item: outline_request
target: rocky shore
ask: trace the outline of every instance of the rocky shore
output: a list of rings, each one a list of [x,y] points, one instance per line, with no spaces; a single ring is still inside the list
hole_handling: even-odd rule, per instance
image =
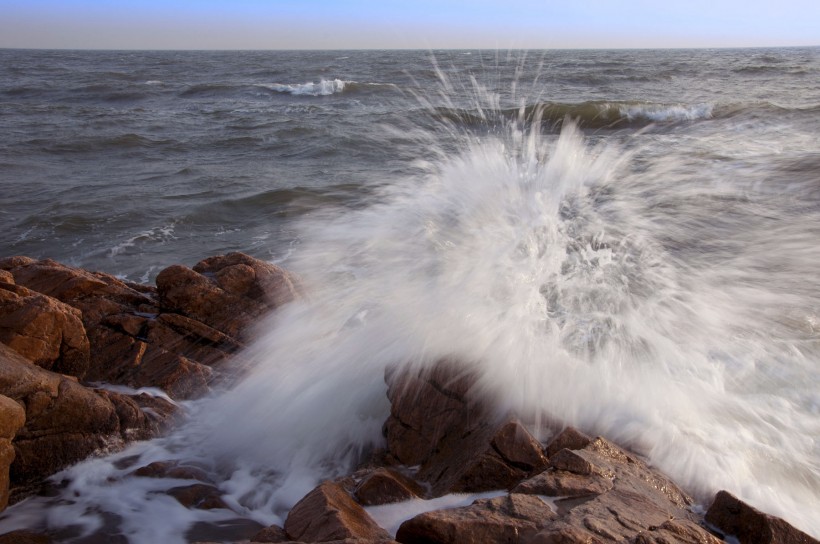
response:
[[[460,362],[447,360],[426,371],[396,369],[385,374],[391,411],[384,425],[385,446],[351,475],[322,483],[293,506],[283,527],[273,526],[242,536],[244,542],[457,543],[587,544],[613,542],[648,544],[720,542],[802,544],[819,542],[782,520],[759,511],[721,490],[705,513],[693,507],[693,499],[640,457],[600,437],[588,436],[576,428],[548,428],[542,444],[513,413],[501,417],[489,402],[475,393],[475,378]],[[239,364],[227,364],[253,338],[254,325],[261,316],[301,295],[297,280],[285,270],[239,253],[205,259],[192,268],[176,265],[161,271],[154,286],[133,284],[105,274],[70,267],[53,261],[18,257],[0,259],[0,509],[38,492],[48,476],[85,458],[117,451],[129,442],[159,436],[179,421],[176,401],[204,396],[214,385],[227,386],[243,372]],[[210,481],[194,467],[157,463],[137,468],[135,476],[189,479],[192,484],[174,488],[172,496],[190,509],[230,508],[220,497],[219,483]],[[465,506],[425,511],[392,528],[379,526],[377,510],[395,502],[494,492]],[[0,536],[0,543],[57,542],[47,533],[17,531]]]

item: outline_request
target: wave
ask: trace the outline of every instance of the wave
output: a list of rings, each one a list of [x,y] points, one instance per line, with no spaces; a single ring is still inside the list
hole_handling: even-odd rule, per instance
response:
[[[668,123],[694,121],[712,118],[715,107],[711,104],[664,104],[644,102],[589,101],[580,103],[556,103],[552,102],[540,103],[519,108],[510,108],[488,113],[484,111],[452,108],[435,108],[435,117],[467,125],[483,125],[501,120],[515,120],[527,123],[536,122],[559,129],[568,118],[582,128],[599,129],[610,129],[646,126],[653,123]]]
[[[360,82],[336,79],[330,80],[323,79],[318,82],[308,82],[300,84],[260,84],[259,86],[263,87],[275,92],[289,94],[296,96],[327,96],[335,94],[348,93],[360,91],[387,89],[393,89],[398,88],[393,84],[388,84],[369,82]]]

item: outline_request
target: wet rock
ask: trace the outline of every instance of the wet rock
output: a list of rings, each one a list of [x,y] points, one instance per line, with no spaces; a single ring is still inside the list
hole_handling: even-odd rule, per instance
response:
[[[156,280],[161,306],[164,311],[177,313],[199,321],[233,338],[247,338],[249,330],[259,316],[293,299],[296,295],[296,287],[290,275],[280,268],[240,253],[232,253],[227,255],[208,258],[195,265],[193,269],[176,264],[161,271]]]
[[[386,531],[377,525],[362,507],[356,503],[343,487],[333,482],[324,482],[299,501],[289,512],[284,528],[291,540],[310,542],[325,542],[353,538],[371,540],[391,540]]]
[[[424,491],[419,484],[395,470],[387,468],[378,468],[364,478],[355,489],[354,496],[359,503],[366,506],[385,504],[409,500],[423,495]]]
[[[87,376],[89,380],[126,385],[133,388],[148,387],[157,387],[169,394],[173,398],[186,399],[195,398],[204,394],[209,390],[208,385],[213,376],[213,370],[209,367],[158,346],[115,331],[106,327],[95,327],[88,332],[95,358],[95,364]]]
[[[200,468],[187,465],[179,465],[178,462],[170,461],[158,461],[137,469],[132,473],[136,476],[154,478],[165,478],[191,480],[196,480],[201,482],[212,483],[206,472]]]
[[[745,503],[726,491],[719,491],[706,514],[706,521],[727,536],[733,536],[741,544],[819,544],[817,540],[797,529],[781,518],[766,514]]]
[[[89,366],[89,344],[83,325],[80,311],[51,297],[36,293],[24,287],[6,283],[0,283],[0,342],[4,343],[38,366],[50,370],[83,378]]]
[[[476,379],[452,361],[444,361],[428,372],[407,373],[387,375],[388,395],[391,400],[391,415],[384,428],[390,453],[403,464],[421,464],[418,474],[419,479],[430,484],[433,497],[450,492],[472,492],[511,488],[523,479],[546,468],[547,460],[540,445],[518,421],[499,419],[485,403],[476,401],[470,395]]]
[[[261,530],[252,537],[250,541],[252,542],[275,543],[286,542],[290,541],[284,529],[276,525],[272,525]]]
[[[514,488],[512,492],[520,493],[567,497],[578,497],[601,494],[612,489],[613,485],[611,479],[600,475],[591,475],[583,476],[569,472],[551,469],[540,473],[520,483]]]
[[[0,392],[20,404],[25,409],[25,424],[13,440],[15,456],[10,473],[12,487],[38,481],[59,470],[92,454],[114,451],[121,448],[130,436],[146,437],[162,428],[161,416],[146,409],[143,416],[125,415],[134,406],[121,395],[107,392],[101,393],[85,387],[69,377],[44,370],[32,364],[5,345],[0,344]],[[140,399],[132,401],[139,405]]]
[[[388,397],[391,402],[391,412],[383,428],[387,443],[387,449],[399,463],[410,466],[422,464],[432,455],[443,437],[476,427],[489,426],[488,419],[494,421],[485,404],[474,399],[469,394],[475,383],[475,376],[454,362],[444,360],[431,370],[406,371],[388,370],[385,377],[388,388]]]
[[[25,423],[25,412],[21,406],[13,400],[3,395],[0,395],[0,512],[8,505],[9,491],[9,468],[15,457],[15,453],[11,442],[12,440]]]
[[[397,532],[396,540],[404,544],[430,544],[513,543],[523,542],[532,537],[556,515],[545,502],[535,496],[516,494],[512,494],[492,499],[481,499],[466,507],[428,512],[419,515],[403,523]]]
[[[54,541],[49,535],[23,530],[19,530],[0,535],[0,544],[50,544]]]
[[[187,486],[174,487],[166,493],[173,497],[185,507],[205,510],[216,509],[228,509],[228,507],[221,498],[221,492],[215,487],[211,485],[198,483]]]
[[[576,450],[586,447],[592,440],[590,437],[573,427],[567,427],[553,438],[546,448],[544,453],[550,458],[563,449]]]
[[[538,533],[532,538],[526,541],[526,544],[603,544],[603,541],[591,533],[582,528],[560,523],[555,523],[548,528]]]

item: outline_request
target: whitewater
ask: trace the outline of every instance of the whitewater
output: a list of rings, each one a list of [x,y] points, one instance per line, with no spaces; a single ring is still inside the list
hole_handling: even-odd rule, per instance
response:
[[[587,96],[580,104],[544,96],[535,78],[522,75],[528,63],[519,57],[512,65],[514,86],[489,67],[476,77],[463,77],[433,58],[432,82],[401,86],[404,111],[424,113],[394,117],[394,97],[380,102],[376,135],[361,135],[362,141],[391,142],[389,165],[367,179],[366,190],[314,205],[286,220],[286,243],[277,240],[275,260],[298,276],[306,294],[257,324],[257,339],[240,357],[247,376],[207,398],[183,403],[187,418],[169,436],[133,445],[120,454],[86,461],[57,475],[54,496],[26,499],[0,516],[0,529],[47,527],[75,543],[99,534],[122,534],[131,542],[185,542],[220,527],[282,523],[289,508],[322,479],[346,474],[383,442],[381,427],[389,412],[384,375],[389,368],[425,368],[445,358],[461,362],[476,373],[480,390],[504,413],[515,411],[542,438],[568,424],[627,446],[670,476],[705,508],[716,490],[726,489],[760,509],[782,517],[815,537],[820,536],[820,249],[820,164],[816,141],[820,102],[751,101],[730,104],[699,92],[678,101]],[[232,510],[190,511],[160,492],[180,482],[132,477],[133,469],[158,460],[176,460],[206,469]],[[312,107],[310,100],[340,100],[363,74],[269,85],[291,107]],[[172,228],[142,228],[115,247],[115,259],[152,237],[167,245],[187,227],[179,220]],[[391,81],[378,80],[379,92],[397,92]],[[327,198],[346,190],[328,184]],[[357,90],[348,106],[367,97]],[[541,60],[536,77],[549,72]],[[148,278],[147,266],[132,275]]]

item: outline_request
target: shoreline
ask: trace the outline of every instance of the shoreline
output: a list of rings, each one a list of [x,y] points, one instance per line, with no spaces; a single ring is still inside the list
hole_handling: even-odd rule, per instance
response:
[[[192,268],[175,264],[159,273],[155,287],[125,282],[108,275],[65,266],[53,261],[14,256],[0,260],[0,452],[11,478],[0,482],[16,502],[33,493],[52,474],[90,456],[121,450],[128,443],[166,434],[180,417],[176,402],[205,396],[213,384],[238,379],[229,362],[253,340],[252,326],[261,317],[301,295],[298,279],[280,268],[240,253],[205,258]],[[421,514],[405,523],[395,537],[400,542],[444,542],[455,533],[455,542],[492,537],[521,543],[637,541],[719,542],[718,533],[732,534],[739,542],[760,542],[764,531],[778,531],[774,542],[818,542],[779,519],[757,511],[722,491],[708,513],[693,511],[693,500],[666,477],[646,465],[640,458],[600,437],[590,437],[577,430],[554,428],[550,442],[541,444],[517,418],[499,420],[483,398],[472,396],[473,377],[456,363],[443,362],[426,373],[396,373],[386,377],[392,413],[384,424],[386,447],[365,467],[350,476],[323,483],[294,506],[283,527],[265,529],[265,537],[324,543],[338,537],[375,543],[392,539],[361,507],[407,500],[505,489],[503,496],[481,499],[469,506]],[[190,466],[136,466],[137,476],[196,480],[173,498],[192,509],[229,509],[218,487]],[[125,394],[87,386],[91,381],[133,388],[158,387],[170,398]],[[555,510],[536,497],[558,497]],[[742,534],[749,525],[757,527],[751,535]]]

